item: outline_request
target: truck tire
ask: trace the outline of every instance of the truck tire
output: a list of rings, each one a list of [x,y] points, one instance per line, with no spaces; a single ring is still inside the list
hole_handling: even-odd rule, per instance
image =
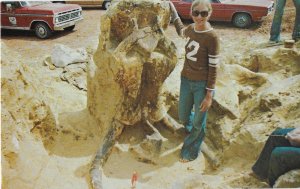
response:
[[[48,25],[47,24],[42,22],[37,22],[39,23],[36,23],[34,28],[35,32],[35,33],[38,38],[45,39],[49,38],[52,34],[52,32]]]
[[[65,4],[67,2],[63,1],[50,1],[53,3],[60,3]]]
[[[252,21],[251,16],[249,14],[245,13],[238,13],[236,14],[235,14],[233,18],[233,22],[234,26],[238,27],[239,28],[246,28],[251,25]]]
[[[75,25],[74,25],[72,26],[70,26],[63,29],[66,31],[73,31],[75,27]]]
[[[102,6],[104,10],[107,10],[111,5],[111,1],[104,1]]]

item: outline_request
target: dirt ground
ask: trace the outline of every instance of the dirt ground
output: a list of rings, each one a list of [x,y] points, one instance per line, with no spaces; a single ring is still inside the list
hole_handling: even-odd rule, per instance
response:
[[[141,189],[148,187],[142,183],[151,183],[152,188],[160,188],[160,186],[166,186],[176,188],[176,178],[187,178],[197,172],[205,172],[206,175],[212,175],[204,177],[210,182],[215,182],[217,187],[224,177],[220,178],[216,175],[224,175],[231,187],[244,185],[252,187],[267,187],[267,184],[254,181],[252,177],[244,176],[249,173],[250,165],[247,160],[239,159],[239,163],[234,163],[235,159],[226,163],[237,166],[216,171],[205,169],[203,154],[195,161],[189,164],[182,165],[175,156],[171,158],[162,159],[157,165],[137,161],[127,153],[118,151],[114,151],[105,166],[104,169],[105,176],[104,181],[109,188],[113,188],[116,184],[124,186],[123,188],[128,188],[130,175],[134,169],[142,176],[139,179]],[[58,71],[50,71],[43,63],[46,56],[49,56],[55,44],[63,44],[72,48],[84,47],[93,51],[97,50],[99,31],[100,33],[100,17],[106,12],[98,8],[92,9],[83,9],[83,14],[84,20],[78,24],[73,32],[56,32],[50,39],[44,40],[37,39],[33,32],[2,30],[1,37],[1,41],[5,43],[7,47],[18,53],[20,61],[36,69],[37,74],[41,83],[51,86],[54,76],[57,81],[61,79],[56,75]],[[267,42],[269,37],[269,31],[273,15],[269,15],[263,23],[255,23],[248,29],[240,29],[236,28],[229,23],[216,22],[212,24],[221,39],[221,49],[222,54],[230,55],[234,59],[242,59],[256,49],[258,44]],[[86,107],[86,92],[79,90],[72,86],[64,83],[64,90],[55,90],[53,86],[48,89],[41,89],[47,101],[55,104],[54,110],[57,114],[76,110],[80,111]],[[283,21],[283,26],[282,39],[290,39],[292,33],[295,11],[290,0]],[[178,48],[180,53],[183,53],[185,41],[177,36],[174,26],[170,25],[166,33],[169,38],[174,41]],[[119,141],[120,144],[125,143],[131,140],[130,133],[135,132],[142,134],[142,132],[133,131],[134,128],[127,128]],[[89,165],[85,165],[75,170],[79,177],[87,177],[86,171]],[[93,145],[92,149],[86,149],[89,147],[84,145],[81,150],[92,157],[92,151],[96,151],[97,145]],[[172,145],[178,145],[183,139],[170,136]],[[161,128],[160,131],[167,136],[169,133]],[[158,172],[164,177],[159,177],[154,176]],[[86,162],[91,161],[87,158],[79,161]],[[237,169],[243,170],[237,174],[235,171]],[[140,140],[138,135],[134,140]],[[197,180],[199,178],[189,178]],[[186,24],[190,24],[187,20]],[[67,160],[59,160],[63,162]],[[127,162],[124,163],[125,158]]]

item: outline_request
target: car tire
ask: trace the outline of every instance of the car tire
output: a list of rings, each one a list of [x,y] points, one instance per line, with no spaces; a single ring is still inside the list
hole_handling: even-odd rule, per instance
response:
[[[249,14],[245,13],[238,13],[234,15],[233,22],[234,26],[238,27],[239,28],[246,28],[250,26],[252,22],[251,16]]]
[[[36,23],[34,28],[35,32],[35,33],[38,38],[45,39],[49,38],[52,34],[52,32],[48,25],[47,24],[42,22],[37,22],[39,23]]]
[[[102,7],[103,5],[104,10],[107,10],[111,5],[111,1],[104,1]]]
[[[67,2],[63,1],[50,1],[53,3],[60,3],[65,4]]]
[[[73,31],[75,27],[75,25],[74,25],[72,26],[70,26],[63,29],[66,31]]]

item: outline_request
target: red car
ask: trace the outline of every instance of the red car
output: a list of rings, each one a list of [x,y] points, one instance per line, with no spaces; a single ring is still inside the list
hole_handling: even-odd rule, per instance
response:
[[[82,14],[82,8],[78,5],[54,4],[48,1],[2,1],[1,4],[1,29],[30,30],[34,30],[37,37],[44,39],[50,37],[53,31],[61,30],[65,30],[69,31],[73,30],[77,22],[83,19]]]
[[[210,20],[213,21],[223,21],[232,22],[236,27],[243,28],[249,27],[251,23],[254,22],[262,21],[264,17],[265,17],[271,13],[273,9],[274,3],[272,0],[210,0],[213,8],[213,11]],[[184,19],[191,19],[190,12],[191,7],[192,3],[192,0],[171,0],[176,8],[180,17]]]

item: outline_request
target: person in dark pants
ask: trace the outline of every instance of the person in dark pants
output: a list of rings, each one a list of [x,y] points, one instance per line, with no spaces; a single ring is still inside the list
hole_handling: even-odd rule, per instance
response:
[[[277,179],[282,175],[287,172],[294,169],[300,169],[300,127],[296,129],[291,128],[287,129],[278,129],[273,132],[269,137],[258,159],[252,168],[253,172],[259,179],[263,180],[268,179],[269,185],[272,187]]]
[[[280,42],[280,34],[282,18],[284,12],[284,8],[286,3],[286,0],[277,0],[276,3],[275,12],[271,28],[270,37],[270,43],[276,43]],[[296,41],[300,40],[300,0],[293,0],[296,10],[296,15],[294,28],[292,36],[292,38]]]

